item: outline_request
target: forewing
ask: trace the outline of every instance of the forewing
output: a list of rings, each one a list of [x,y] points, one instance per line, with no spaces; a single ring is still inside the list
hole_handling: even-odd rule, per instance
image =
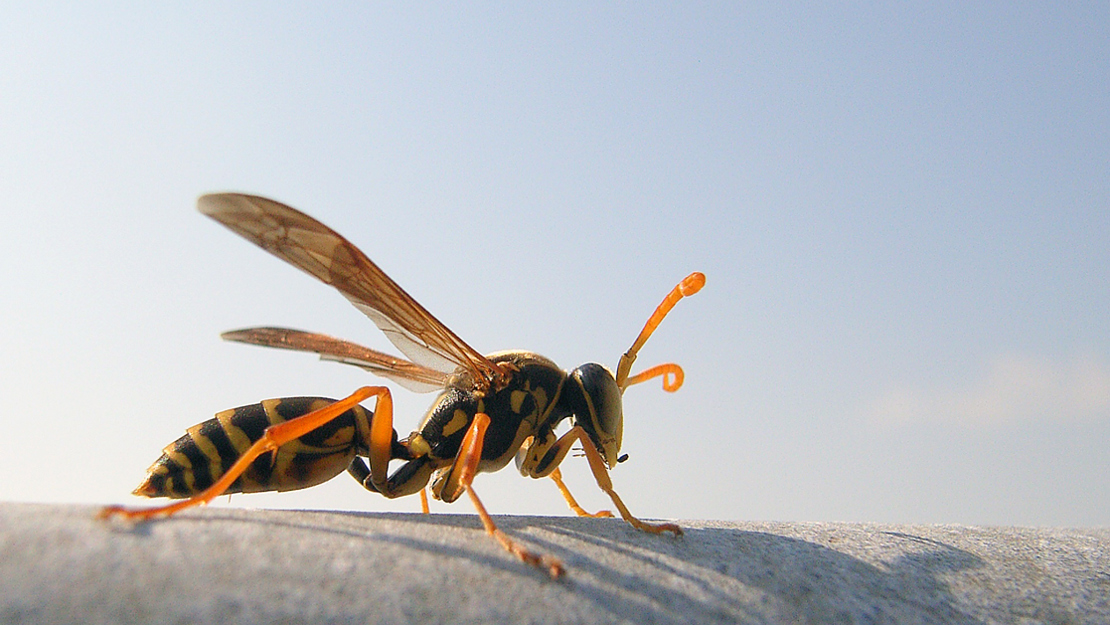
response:
[[[452,373],[458,365],[469,370],[477,380],[487,383],[506,373],[464,342],[413,299],[356,247],[340,235],[318,221],[286,205],[262,197],[239,194],[211,194],[198,199],[198,209],[262,248],[334,287],[373,321],[400,350],[416,364],[443,373]]]
[[[392,380],[415,392],[429,392],[444,388],[449,375],[348,341],[322,334],[284,328],[266,327],[257,327],[221,333],[222,339],[263,346],[315,353],[322,359],[356,366],[375,374]]]

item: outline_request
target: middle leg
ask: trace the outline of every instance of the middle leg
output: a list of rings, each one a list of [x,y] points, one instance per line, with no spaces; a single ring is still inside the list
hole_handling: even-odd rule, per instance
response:
[[[449,483],[443,491],[457,498],[461,489],[465,489],[475,508],[488,534],[494,537],[504,549],[516,556],[524,562],[541,569],[546,569],[551,577],[556,579],[564,575],[565,571],[561,561],[551,556],[533,553],[512,539],[497,527],[476,493],[472,485],[481,457],[485,433],[490,423],[489,415],[478,413],[469,427],[465,436],[452,471],[452,482],[457,478],[457,486]]]
[[[563,481],[560,469],[557,467],[548,475],[556,484],[568,505],[578,516],[598,518],[610,518],[614,515],[608,510],[604,510],[594,513],[590,513],[580,506]]]

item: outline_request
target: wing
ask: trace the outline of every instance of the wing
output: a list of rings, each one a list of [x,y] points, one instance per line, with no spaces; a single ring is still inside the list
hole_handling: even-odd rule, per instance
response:
[[[353,365],[394,381],[415,392],[428,392],[441,389],[446,385],[448,375],[387,354],[327,335],[283,328],[267,327],[256,327],[222,333],[221,338],[232,341],[277,348],[316,353],[324,360]]]
[[[435,371],[449,374],[462,367],[474,376],[475,384],[482,388],[507,376],[508,371],[491,362],[464,342],[413,299],[356,247],[340,235],[318,221],[286,205],[262,197],[239,194],[213,194],[199,197],[197,209],[260,247],[337,289],[380,328],[397,348],[416,364]]]

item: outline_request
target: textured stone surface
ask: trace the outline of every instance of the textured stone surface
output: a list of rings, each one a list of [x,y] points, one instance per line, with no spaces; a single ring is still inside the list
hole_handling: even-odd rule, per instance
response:
[[[1110,529],[1045,529],[829,524],[684,522],[685,537],[643,535],[617,520],[564,517],[496,517],[508,534],[566,561],[568,576],[559,582],[515,560],[484,534],[476,516],[256,510],[216,508],[189,511],[173,518],[134,526],[94,520],[94,507],[0,503],[0,623],[259,623],[414,623],[418,622],[511,623],[1110,623]]]

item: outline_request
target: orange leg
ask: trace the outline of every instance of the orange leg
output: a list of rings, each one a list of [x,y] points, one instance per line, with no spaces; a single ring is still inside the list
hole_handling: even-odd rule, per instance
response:
[[[377,488],[379,492],[389,497],[393,496],[387,487],[388,477],[388,467],[391,457],[393,430],[392,424],[393,420],[392,397],[387,387],[370,387],[381,388],[384,392],[378,395],[378,399],[370,425],[368,461],[370,466],[372,484]]]
[[[554,478],[559,465],[576,442],[580,443],[589,463],[597,484],[612,500],[624,520],[638,529],[651,533],[660,533],[667,530],[677,535],[681,535],[682,531],[678,526],[670,523],[658,524],[647,523],[633,516],[613,488],[605,461],[581,426],[575,426],[558,438],[547,454],[555,454],[550,463],[554,468],[549,475]],[[573,499],[561,484],[569,504]],[[576,502],[571,504],[572,509],[577,505]],[[557,483],[562,481],[557,479]]]
[[[131,508],[115,505],[105,507],[98,515],[99,519],[118,516],[131,520],[145,520],[158,516],[168,516],[190,507],[207,503],[220,495],[262,454],[275,451],[281,446],[309,433],[339,416],[360,402],[377,395],[378,403],[375,412],[375,421],[379,412],[383,410],[391,413],[390,391],[385,387],[362,387],[349,397],[299,417],[267,428],[262,437],[257,441],[215,482],[207,489],[190,498],[172,504],[148,508]]]
[[[596,513],[590,513],[581,507],[571,493],[563,481],[560,469],[557,467],[548,475],[556,484],[568,505],[578,516],[598,518],[609,518],[613,517],[613,513],[607,510],[602,510]]]
[[[625,521],[642,531],[658,534],[668,530],[677,536],[684,534],[680,527],[671,523],[654,524],[645,522],[633,516],[613,488],[604,459],[580,427],[574,427],[564,438],[575,435],[580,442],[598,486],[609,496]]]
[[[422,488],[420,491],[421,508],[423,514],[430,514],[429,502],[426,488]]]
[[[550,556],[533,553],[512,539],[498,528],[473,489],[472,484],[481,456],[485,433],[490,421],[488,415],[479,412],[475,417],[464,438],[450,479],[455,481],[457,475],[458,484],[452,492],[445,487],[444,492],[456,497],[460,494],[457,490],[465,488],[487,532],[499,542],[503,548],[528,564],[546,570],[552,578],[558,578],[566,573],[561,561]]]

